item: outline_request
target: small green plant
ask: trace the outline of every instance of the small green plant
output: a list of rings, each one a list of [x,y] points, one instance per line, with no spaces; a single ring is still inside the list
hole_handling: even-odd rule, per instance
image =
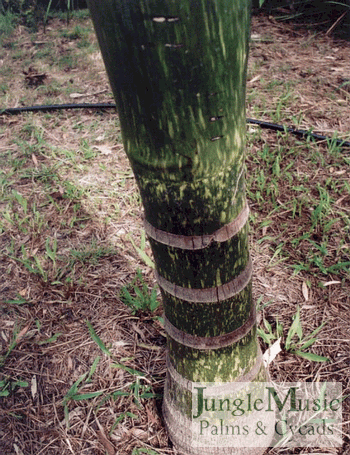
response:
[[[0,398],[9,396],[11,392],[15,391],[16,388],[21,387],[28,387],[28,382],[20,380],[17,380],[13,381],[7,378],[6,379],[0,380]]]
[[[143,447],[141,448],[134,448],[132,452],[132,455],[141,455],[145,454],[150,455],[159,455],[159,452],[156,451],[152,449]]]
[[[151,387],[150,385],[142,384],[141,383],[141,379],[144,378],[140,376],[136,376],[134,381],[133,383],[129,385],[131,392],[128,393],[128,395],[133,396],[134,403],[135,403],[137,407],[141,408],[141,403],[140,399],[144,399],[159,398],[159,395],[156,394],[152,392]]]
[[[84,190],[79,188],[72,183],[68,181],[63,182],[64,189],[63,198],[67,199],[76,200],[80,199],[83,195],[84,194]]]
[[[271,324],[270,324],[264,317],[263,322],[265,329],[258,328],[257,331],[258,335],[264,342],[270,346],[276,340],[282,337],[283,335],[283,326],[276,319],[276,327],[274,330]]]
[[[42,278],[44,282],[48,282],[48,273],[44,269],[42,261],[36,254],[32,255],[28,254],[28,252],[23,244],[21,247],[22,258],[17,257],[13,256],[8,256],[13,259],[23,264],[26,269],[31,273],[38,275]]]
[[[109,430],[109,435],[111,435],[117,426],[117,425],[123,421],[128,418],[134,419],[138,419],[138,416],[132,413],[127,411],[120,414],[116,419],[112,426],[110,432]]]
[[[94,342],[97,344],[102,351],[104,353],[108,356],[111,356],[111,352],[109,350],[105,345],[97,334],[93,326],[92,325],[89,321],[86,321],[86,323],[88,327],[89,333]]]
[[[327,138],[327,142],[328,152],[332,155],[338,155],[341,153],[342,149],[341,143],[340,145],[338,142],[338,140],[337,133],[335,133],[332,138]],[[349,81],[346,82],[349,83]],[[345,84],[344,82],[343,86]]]
[[[289,87],[288,87],[285,93],[280,97],[276,106],[274,112],[271,113],[272,120],[275,122],[280,122],[283,117],[283,112],[286,111],[287,103],[287,102],[292,96],[292,92],[289,91]]]
[[[272,300],[269,301],[265,303],[264,301],[263,303],[263,295],[262,295],[257,299],[256,308],[257,313],[261,312],[264,308],[266,308],[271,302],[272,304]]]
[[[113,368],[117,368],[122,369],[127,372],[135,378],[133,382],[128,386],[131,391],[126,391],[118,390],[114,392],[108,394],[103,397],[97,408],[98,409],[110,398],[114,399],[114,400],[123,396],[133,396],[134,402],[139,408],[141,405],[140,399],[158,398],[159,396],[151,391],[151,387],[145,384],[141,384],[141,380],[145,380],[145,376],[147,376],[143,372],[127,366],[121,363],[114,363],[110,366]],[[105,354],[109,357],[113,357],[112,354],[97,334],[94,328],[90,322],[86,321],[90,335],[93,340],[98,346],[104,354]],[[88,376],[91,377],[91,374]]]
[[[45,340],[41,341],[40,341],[36,344],[41,345],[53,343],[62,335],[62,332],[58,332],[49,338]],[[40,330],[39,331],[40,333]]]
[[[77,40],[82,38],[86,36],[89,32],[89,30],[85,28],[80,26],[81,25],[76,25],[74,29],[72,30],[63,30],[61,34],[61,36],[70,40]]]
[[[319,184],[317,184],[317,188],[319,193],[319,201],[317,205],[311,213],[312,229],[320,224],[322,226],[331,214],[331,206],[332,202],[328,191]]]
[[[149,288],[145,283],[143,279],[141,271],[138,269],[135,277],[132,282],[128,285],[122,287],[120,297],[123,303],[125,304],[132,310],[132,314],[135,314],[139,312],[154,312],[158,308],[159,304],[157,300],[157,292],[155,286],[149,293]]]
[[[93,239],[90,245],[85,245],[82,249],[78,250],[70,250],[70,255],[72,258],[72,262],[79,262],[84,263],[97,264],[100,258],[112,256],[116,254],[116,250],[113,248],[100,245]]]
[[[76,55],[67,53],[66,55],[61,56],[58,60],[58,65],[61,69],[66,70],[70,70],[76,68],[78,64],[78,58]]]
[[[51,239],[49,238],[47,238],[45,244],[46,254],[51,260],[53,264],[54,268],[56,268],[57,250],[57,240],[58,239],[54,238],[51,243]]]
[[[22,297],[18,294],[17,293],[17,298],[15,299],[4,300],[3,303],[6,303],[16,305],[21,305],[29,303],[26,299]]]
[[[312,346],[317,340],[316,336],[324,326],[325,322],[318,327],[309,335],[304,335],[301,323],[300,314],[300,309],[298,308],[292,319],[292,323],[288,331],[284,344],[284,349],[285,351],[311,361],[320,362],[324,362],[329,360],[328,358],[305,351]],[[277,319],[275,330],[272,326],[264,317],[263,322],[265,329],[258,328],[257,331],[258,336],[267,344],[271,346],[272,342],[283,337],[283,326]]]
[[[139,256],[146,265],[154,269],[155,265],[151,258],[148,256],[145,250],[146,246],[146,237],[145,232],[143,229],[141,232],[141,238],[140,247],[137,246],[131,237],[129,237],[129,239]]]
[[[90,371],[85,373],[78,378],[73,384],[68,391],[63,399],[62,404],[64,408],[64,414],[67,427],[69,429],[69,403],[72,401],[79,401],[88,400],[94,398],[103,394],[103,391],[98,391],[87,393],[80,393],[81,389],[87,384],[91,381],[91,378],[95,371],[100,359],[99,355],[94,361],[92,367],[91,365]]]
[[[21,206],[23,208],[24,214],[27,214],[28,210],[28,203],[26,199],[19,193],[15,190],[12,191],[14,197]]]
[[[13,333],[12,339],[7,350],[4,355],[0,355],[0,370],[5,364],[6,359],[10,356],[10,355],[13,350],[26,331],[26,328],[20,330],[20,327],[15,326]]]
[[[44,33],[46,33],[46,27],[48,16],[49,15],[52,3],[52,0],[49,0],[48,4],[43,20],[44,29]]]
[[[59,177],[56,171],[58,166],[56,164],[50,167],[43,165],[37,168],[32,168],[24,169],[21,173],[21,178],[25,179],[26,178],[30,178],[36,181],[48,184],[53,184],[59,181]]]
[[[16,24],[18,20],[18,16],[10,11],[4,11],[2,8],[2,3],[0,3],[0,45],[2,45],[4,40],[9,39],[12,34],[14,30]]]

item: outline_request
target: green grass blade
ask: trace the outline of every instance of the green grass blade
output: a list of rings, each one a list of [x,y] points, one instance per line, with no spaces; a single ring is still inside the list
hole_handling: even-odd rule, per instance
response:
[[[71,399],[77,401],[87,400],[93,398],[94,398],[103,394],[103,391],[98,391],[89,393],[82,394],[78,394],[71,396]]]
[[[297,351],[293,351],[293,354],[298,355],[298,356],[311,361],[318,362],[325,362],[329,361],[329,359],[325,357],[314,354],[313,353],[303,352],[299,350],[295,350]]]
[[[151,258],[144,252],[141,248],[137,247],[135,243],[131,237],[129,237],[130,240],[134,248],[140,257],[146,265],[154,269],[155,267],[155,265]]]
[[[49,0],[49,1],[45,14],[43,22],[44,24],[44,31],[45,33],[45,29],[47,21],[48,15],[49,15],[52,3],[52,0]]]
[[[299,349],[299,351],[303,351],[314,344],[315,343],[317,339],[315,338],[311,338],[311,339],[304,343]]]
[[[132,452],[132,455],[139,455],[143,454],[152,455],[159,455],[159,452],[156,451],[152,449],[146,448],[134,448]]]
[[[92,365],[89,372],[86,382],[89,382],[91,378],[95,372],[98,364],[100,360],[100,356],[97,356]]]
[[[59,337],[60,336],[62,335],[62,332],[60,332],[53,335],[53,336],[46,340],[38,342],[38,343],[36,344],[41,345],[52,343],[56,341]]]
[[[111,356],[111,354],[102,341],[96,333],[93,327],[89,321],[86,321],[90,335],[93,340],[100,348],[106,355]]]
[[[20,305],[27,303],[28,303],[27,300],[21,297],[17,298],[19,299],[13,300],[7,300],[3,301],[4,303]]]
[[[110,365],[114,368],[119,368],[123,369],[133,375],[143,377],[145,376],[145,373],[139,371],[126,366],[122,364],[117,363]]]
[[[326,321],[324,322],[318,327],[309,335],[308,336],[307,338],[311,337],[315,337],[322,329],[326,324],[327,323]]]
[[[273,334],[268,334],[264,332],[261,328],[257,328],[257,334],[266,344],[270,345],[272,340],[275,339],[275,338]]]
[[[78,389],[78,387],[83,380],[84,380],[87,375],[87,373],[84,373],[83,375],[79,377],[77,381],[75,381],[63,399],[64,404],[65,404],[77,393]]]
[[[300,319],[300,310],[299,307],[294,317],[294,320],[288,332],[288,334],[286,340],[285,347],[287,351],[290,350],[293,337],[297,334],[299,336],[299,340],[303,339],[302,338],[302,331]]]
[[[350,261],[346,261],[348,262],[341,262],[333,265],[329,267],[328,267],[327,271],[330,273],[334,273],[340,270],[350,270]]]

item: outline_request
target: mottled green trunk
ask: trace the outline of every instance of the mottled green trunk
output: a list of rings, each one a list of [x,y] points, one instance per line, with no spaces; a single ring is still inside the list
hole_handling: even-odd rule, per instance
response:
[[[145,212],[145,226],[155,258],[157,279],[162,292],[168,341],[168,376],[164,399],[164,415],[171,439],[182,452],[197,453],[189,444],[189,436],[185,426],[191,415],[190,383],[195,382],[225,382],[265,379],[256,337],[255,312],[251,297],[251,261],[249,257],[247,234],[248,209],[245,196],[244,179],[245,117],[245,87],[250,17],[250,4],[248,0],[89,0],[89,5],[119,113],[124,145],[140,189]]]

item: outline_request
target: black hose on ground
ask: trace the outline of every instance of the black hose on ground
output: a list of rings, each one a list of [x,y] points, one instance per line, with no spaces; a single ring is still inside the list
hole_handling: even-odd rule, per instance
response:
[[[264,129],[268,129],[276,131],[287,132],[293,134],[297,136],[306,138],[310,137],[317,140],[326,141],[331,141],[338,146],[346,147],[350,147],[350,142],[342,140],[343,139],[333,138],[326,136],[320,135],[307,130],[300,130],[289,127],[283,125],[275,124],[258,120],[247,118],[247,123],[257,125]]]
[[[59,110],[76,109],[115,109],[117,105],[110,103],[82,103],[78,104],[63,104],[41,105],[13,108],[0,109],[0,115],[13,115],[25,112],[39,112],[37,111],[46,112]],[[307,130],[300,130],[285,126],[249,118],[247,118],[247,123],[257,125],[262,128],[276,131],[287,132],[296,136],[306,138],[310,137],[317,140],[326,141],[332,141],[335,145],[343,147],[350,147],[350,142],[341,139],[329,137],[317,134]]]
[[[37,111],[45,112],[61,110],[90,108],[88,109],[105,109],[116,108],[116,104],[106,103],[92,103],[94,104],[86,103],[81,103],[79,104],[64,104],[42,105],[28,106],[13,108],[0,109],[0,115],[4,114],[7,115],[12,115],[19,114],[25,112],[39,112]]]

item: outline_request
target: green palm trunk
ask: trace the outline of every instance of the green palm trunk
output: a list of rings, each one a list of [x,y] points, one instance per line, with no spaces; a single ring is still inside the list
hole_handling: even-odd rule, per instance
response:
[[[248,212],[244,184],[245,114],[245,87],[250,17],[249,0],[88,0],[89,6],[118,109],[125,149],[132,166],[141,194],[145,212],[145,226],[155,259],[157,280],[162,292],[168,341],[168,373],[164,399],[164,418],[171,438],[180,451],[197,454],[190,446],[191,386],[192,382],[223,382],[264,380],[265,376],[256,337],[255,312],[251,296],[251,278],[252,268],[248,250],[247,227]]]

